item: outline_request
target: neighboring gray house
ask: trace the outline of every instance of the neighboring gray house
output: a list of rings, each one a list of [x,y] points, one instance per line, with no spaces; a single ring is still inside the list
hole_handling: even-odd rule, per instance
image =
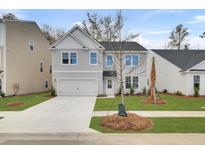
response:
[[[58,96],[65,96],[69,95],[73,96],[77,95],[88,96],[95,96],[103,94],[109,95],[111,96],[119,92],[118,72],[116,69],[115,54],[120,50],[119,47],[120,45],[124,46],[123,50],[124,60],[123,64],[124,66],[124,81],[125,93],[131,92],[130,91],[131,86],[135,89],[135,93],[142,92],[142,88],[147,87],[147,50],[136,42],[129,42],[125,44],[117,42],[98,42],[92,38],[82,29],[76,25],[70,30],[60,39],[56,43],[51,46],[52,54],[53,78],[53,84]]]
[[[175,93],[178,91],[182,92],[185,95],[194,95],[194,86],[198,86],[200,89],[199,94],[201,95],[205,95],[205,50],[185,50],[181,51],[177,50],[170,50],[156,49],[151,50],[149,53],[148,63],[150,63],[152,57],[155,57],[156,61],[156,73],[157,71],[156,86],[157,90],[162,91],[166,89],[171,93]],[[150,70],[150,66],[148,71],[149,72]],[[151,66],[150,64],[147,65]]]

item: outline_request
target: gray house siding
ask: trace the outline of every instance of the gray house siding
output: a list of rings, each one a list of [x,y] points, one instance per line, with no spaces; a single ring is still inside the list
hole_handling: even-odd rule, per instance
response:
[[[140,61],[139,65],[135,67],[135,69],[132,68],[134,67],[126,67],[123,60],[123,71],[124,77],[127,76],[138,76],[139,78],[139,89],[137,89],[136,88],[135,93],[139,93],[143,91],[143,88],[148,87],[147,82],[147,53],[143,52],[136,51],[132,52],[126,52],[126,51],[123,53],[125,57],[125,55],[134,54],[138,54],[139,56]],[[120,84],[119,77],[119,71],[117,71],[117,75],[118,77],[114,79],[114,89],[116,94],[119,93]],[[116,68],[112,67],[107,67],[106,62],[106,55],[109,54],[116,55],[112,52],[108,51],[106,51],[104,55],[104,70],[113,70]],[[130,89],[126,89],[125,88],[124,93],[130,93]],[[104,87],[104,93],[106,90],[104,85]],[[105,83],[104,84],[105,86]]]

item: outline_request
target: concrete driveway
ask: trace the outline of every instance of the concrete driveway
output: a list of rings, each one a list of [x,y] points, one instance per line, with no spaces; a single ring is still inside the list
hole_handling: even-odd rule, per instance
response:
[[[95,103],[96,97],[56,97],[38,105],[23,111],[9,112],[0,112],[0,116],[6,117],[0,120],[0,133],[59,133],[82,132],[93,132],[95,131],[89,128],[89,124],[91,119],[92,113]]]

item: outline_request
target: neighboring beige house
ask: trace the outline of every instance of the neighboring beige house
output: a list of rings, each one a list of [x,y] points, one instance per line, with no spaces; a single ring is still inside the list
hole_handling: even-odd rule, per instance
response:
[[[40,29],[36,23],[32,21],[12,20],[12,21],[5,20],[0,22],[0,90],[5,93],[6,96],[15,94],[11,86],[17,82],[20,86],[18,94],[25,94],[41,92],[48,91],[51,87],[52,68],[51,53],[49,49],[49,43],[44,36]]]

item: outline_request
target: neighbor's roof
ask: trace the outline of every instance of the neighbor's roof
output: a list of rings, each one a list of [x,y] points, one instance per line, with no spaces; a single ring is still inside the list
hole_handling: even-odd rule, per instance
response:
[[[142,46],[136,42],[100,42],[105,49],[105,51],[149,51],[146,49]]]
[[[170,62],[182,69],[182,71],[185,71],[191,68],[204,60],[205,60],[205,50],[180,50],[182,51],[176,50],[170,50],[156,49],[152,49],[152,51],[153,51]]]

